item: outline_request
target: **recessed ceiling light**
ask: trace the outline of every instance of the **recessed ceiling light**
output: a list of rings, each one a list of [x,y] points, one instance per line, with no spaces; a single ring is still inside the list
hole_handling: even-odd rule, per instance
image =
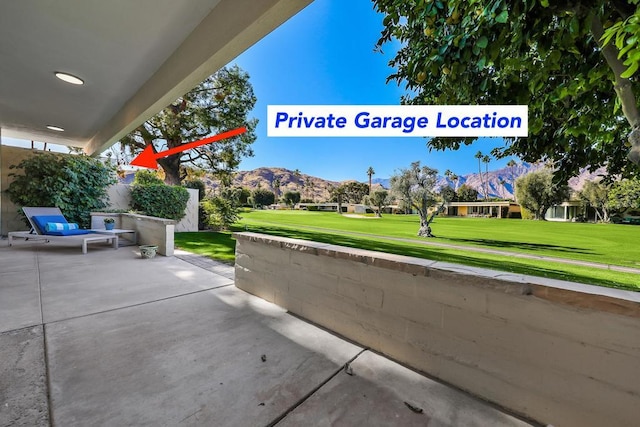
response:
[[[83,85],[84,81],[81,79],[77,77],[67,73],[59,72],[55,72],[55,76],[60,79],[66,82],[77,85]]]
[[[62,132],[64,131],[64,129],[60,127],[51,125],[48,125],[47,128],[51,130]]]

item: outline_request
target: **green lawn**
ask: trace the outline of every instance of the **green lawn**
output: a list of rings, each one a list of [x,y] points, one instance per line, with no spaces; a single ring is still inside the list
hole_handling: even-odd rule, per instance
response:
[[[184,232],[180,233],[175,233],[174,237],[175,241],[175,246],[182,249],[228,263],[233,265],[235,258],[235,240],[231,236],[231,232]]]
[[[570,223],[505,219],[470,218],[456,218],[438,217],[432,224],[433,233],[438,237],[432,241],[496,249],[500,250],[573,259],[640,268],[640,226],[609,224]],[[419,217],[412,215],[387,215],[380,219],[366,218],[352,218],[332,213],[296,211],[255,211],[242,215],[241,225],[268,225],[307,226],[420,240],[416,235],[419,225]]]
[[[418,242],[425,240],[415,235],[420,222],[416,216],[385,216],[381,219],[351,218],[329,213],[294,211],[257,211],[242,214],[243,218],[234,229],[251,231],[399,254],[506,271],[611,287],[640,290],[640,275],[552,262],[473,252],[462,249],[453,249],[422,245]],[[587,224],[469,218],[438,218],[433,224],[433,231],[438,237],[429,241],[487,248],[626,266],[640,267],[640,248],[635,245],[640,235],[640,227],[609,224]],[[232,262],[235,242],[228,233],[176,233],[176,245],[187,250]],[[417,243],[393,241],[369,236],[348,234],[351,232],[366,233],[411,239]]]

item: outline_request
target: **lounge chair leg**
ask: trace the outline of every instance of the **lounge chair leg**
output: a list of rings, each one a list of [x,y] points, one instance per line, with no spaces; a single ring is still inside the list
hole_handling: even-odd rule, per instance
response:
[[[85,240],[83,240],[82,247],[82,253],[85,254],[87,253],[87,241]]]

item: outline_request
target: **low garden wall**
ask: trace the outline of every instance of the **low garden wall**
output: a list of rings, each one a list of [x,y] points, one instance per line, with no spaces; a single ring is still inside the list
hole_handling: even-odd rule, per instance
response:
[[[637,425],[640,414],[640,294],[636,293],[482,269],[313,242],[249,233],[236,233],[236,287],[282,306],[289,311],[414,368],[541,423],[563,426]]]
[[[167,256],[173,256],[174,252],[174,234],[176,221],[166,219],[127,213],[113,213],[91,212],[91,228],[101,229],[105,228],[103,220],[107,217],[115,218],[115,228],[135,230],[137,233],[138,245],[157,245],[159,254]]]

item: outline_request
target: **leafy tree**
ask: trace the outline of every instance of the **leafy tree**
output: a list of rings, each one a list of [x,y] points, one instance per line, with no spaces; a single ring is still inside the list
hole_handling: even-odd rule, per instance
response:
[[[330,202],[337,202],[338,205],[337,210],[337,214],[342,214],[342,204],[345,200],[345,189],[343,185],[340,185],[336,187],[331,187],[329,191],[330,197]]]
[[[457,193],[459,201],[464,202],[473,202],[478,201],[478,195],[479,197],[478,191],[471,187],[465,184],[459,187]]]
[[[21,170],[9,174],[13,179],[6,190],[11,201],[19,207],[28,206],[58,207],[62,212],[69,222],[77,223],[82,227],[90,227],[90,212],[105,208],[107,199],[107,188],[116,183],[115,170],[112,166],[104,164],[98,160],[82,155],[67,155],[48,152],[36,152],[16,165],[10,165],[10,169]]]
[[[529,136],[525,138],[506,138],[504,146],[491,153],[497,158],[515,154],[529,163],[542,159],[555,161],[558,182],[563,182],[588,165],[592,171],[605,164],[611,176],[620,173],[630,175],[637,173],[637,168],[626,160],[627,149],[622,141],[626,139],[633,146],[629,156],[636,164],[640,159],[640,112],[636,95],[640,87],[640,79],[631,77],[640,58],[638,54],[638,0],[603,0],[564,2],[541,0],[515,2],[507,0],[483,1],[444,0],[436,1],[374,0],[375,7],[386,16],[378,47],[395,38],[401,46],[391,63],[396,70],[388,79],[406,83],[409,93],[400,100],[406,104],[527,104],[529,108]],[[427,144],[434,149],[457,148],[462,144],[471,144],[474,139],[433,138]],[[628,36],[623,41],[619,27]],[[612,24],[611,31],[605,34],[605,27]]]
[[[300,202],[301,196],[299,192],[294,192],[288,191],[284,193],[283,198],[284,201],[292,210],[296,204]]]
[[[375,171],[371,165],[367,170],[366,174],[367,173],[369,181],[369,194],[371,194],[372,188],[372,177],[375,173]]]
[[[391,199],[387,190],[380,189],[382,190],[375,190],[372,194],[365,196],[363,202],[368,205],[376,207],[376,217],[382,217],[381,213],[384,208],[391,203]]]
[[[547,169],[543,169],[526,174],[520,177],[516,181],[516,201],[523,207],[532,213],[535,219],[540,220],[545,220],[545,212],[552,206],[563,202],[569,199],[570,191],[567,185],[561,185],[553,183],[553,174],[551,170]]]
[[[239,187],[239,194],[238,199],[239,203],[241,206],[245,206],[249,204],[249,199],[251,196],[251,192],[248,188],[244,187]]]
[[[435,216],[433,214],[429,219],[428,214],[429,209],[435,206],[436,202],[436,195],[433,189],[435,185],[438,171],[426,166],[421,167],[419,161],[411,164],[410,168],[406,169],[401,169],[398,174],[393,175],[390,180],[392,194],[394,194],[405,206],[409,206],[417,210],[420,217],[420,228],[418,232],[418,236],[429,237],[434,237],[431,232],[430,224]]]
[[[341,202],[346,203],[352,203],[354,204],[361,203],[363,199],[369,192],[369,188],[367,184],[353,181],[342,184],[338,187],[341,190],[333,195],[332,200],[338,202],[337,197],[339,193],[342,197]]]
[[[165,173],[165,183],[175,185],[179,184],[186,174],[180,165],[191,164],[204,168],[216,175],[228,173],[237,169],[242,157],[254,155],[250,145],[256,140],[255,129],[258,119],[249,119],[248,115],[256,101],[248,74],[236,66],[223,68],[208,78],[121,140],[122,145],[138,153],[148,146],[152,146],[155,152],[180,146],[219,133],[244,126],[248,131],[240,135],[157,160]]]
[[[612,186],[601,181],[587,181],[578,195],[582,201],[593,207],[596,213],[596,221],[599,217],[602,222],[609,222],[609,208],[608,204],[609,200],[609,191]]]
[[[618,21],[610,27],[606,29],[602,38],[602,43],[606,46],[613,42],[616,48],[619,52],[618,59],[624,59],[623,65],[629,67],[620,77],[629,78],[636,74],[640,66],[640,39],[636,36],[640,30],[640,7],[636,7],[635,12],[623,21]],[[637,0],[631,0],[627,3],[638,5],[640,2]],[[623,13],[626,16],[628,12]]]
[[[253,203],[258,207],[262,207],[271,205],[275,203],[275,194],[271,191],[264,189],[255,189],[252,194]]]
[[[640,209],[640,178],[634,178],[632,179],[624,179],[613,184],[608,196],[608,207],[612,210],[619,212],[622,212],[629,209]]]
[[[134,178],[133,185],[147,186],[148,185],[164,185],[164,181],[159,177],[157,172],[150,170],[145,169],[141,169],[135,172]]]
[[[440,196],[444,201],[448,202],[457,201],[458,199],[456,192],[451,186],[448,185],[443,187],[440,190]]]
[[[239,212],[240,204],[239,200],[242,190],[239,188],[224,187],[219,189],[219,193],[214,196],[206,198],[201,202],[202,207],[206,215],[206,220],[209,225],[216,229],[223,230],[227,230],[231,225],[240,220]]]
[[[273,178],[271,186],[272,184],[273,191],[275,195],[276,200],[278,200],[280,197],[280,190],[281,182],[279,178]]]

